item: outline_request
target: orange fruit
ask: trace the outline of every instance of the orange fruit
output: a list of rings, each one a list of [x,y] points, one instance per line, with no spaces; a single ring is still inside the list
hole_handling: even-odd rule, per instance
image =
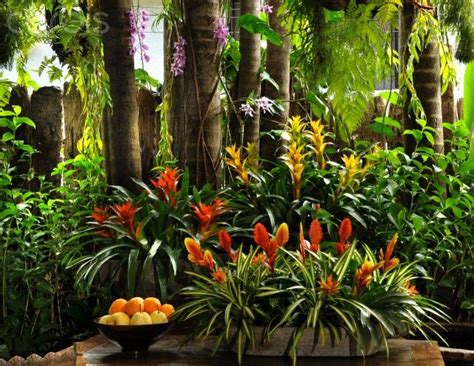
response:
[[[141,312],[143,312],[144,305],[144,301],[143,298],[139,297],[134,297],[128,301],[125,307],[125,313],[131,317],[136,313]]]
[[[163,304],[161,307],[161,312],[163,312],[169,319],[172,316],[175,311],[173,305],[169,304]]]
[[[110,315],[118,312],[125,312],[125,309],[127,302],[128,301],[122,298],[120,298],[113,301],[109,309],[109,313]]]
[[[159,311],[161,308],[161,303],[158,298],[153,297],[149,297],[144,300],[144,312],[146,312],[149,314],[153,313],[155,311]]]

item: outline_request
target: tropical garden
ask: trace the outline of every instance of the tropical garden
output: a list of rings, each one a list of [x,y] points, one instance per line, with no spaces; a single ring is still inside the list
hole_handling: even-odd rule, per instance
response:
[[[314,345],[349,337],[361,355],[386,347],[390,337],[436,337],[441,323],[472,323],[474,307],[474,8],[473,0],[163,0],[155,13],[136,0],[4,0],[0,6],[0,295],[0,359],[46,353],[64,348],[97,333],[96,319],[105,324],[118,324],[119,319],[99,317],[108,312],[124,314],[125,325],[149,307],[162,322],[171,322],[191,339],[215,338],[215,348],[231,346],[245,365],[245,354],[290,327],[287,355],[296,363],[301,339],[310,331]],[[60,96],[58,128],[50,120],[52,102],[41,104],[37,74],[65,84]],[[32,48],[41,43],[53,50],[36,71],[27,67]],[[73,116],[75,140],[68,145],[72,132],[64,122],[70,110],[65,98],[75,94],[79,113]],[[163,29],[163,44],[149,43],[147,30],[159,27]],[[153,107],[145,114],[139,96],[147,92]],[[162,81],[147,71],[163,67]],[[163,59],[153,58],[153,49],[162,49]],[[3,75],[14,69],[15,79]]]

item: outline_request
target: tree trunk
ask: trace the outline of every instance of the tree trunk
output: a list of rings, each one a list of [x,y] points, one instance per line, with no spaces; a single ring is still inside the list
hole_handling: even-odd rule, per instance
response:
[[[406,71],[406,66],[409,56],[408,43],[408,39],[412,29],[413,20],[415,15],[415,10],[414,6],[411,2],[406,0],[401,11],[400,30],[400,46],[402,51],[401,58],[401,69],[403,75]],[[410,111],[411,94],[408,90],[404,101],[402,118],[403,130],[412,130],[417,128],[415,116]],[[404,135],[404,144],[406,152],[410,154],[416,149],[416,142],[412,135]]]
[[[186,136],[186,165],[189,170],[191,183],[201,186],[207,183],[217,186],[219,174],[221,139],[221,107],[218,72],[219,62],[219,53],[217,41],[214,37],[215,20],[220,17],[220,0],[196,0],[184,2],[185,14],[185,31],[187,44],[186,49],[187,60],[184,78],[184,92]]]
[[[240,48],[241,58],[236,82],[237,88],[234,99],[238,100],[235,106],[237,110],[244,103],[246,98],[252,94],[257,98],[260,94],[261,85],[260,76],[260,35],[250,33],[243,29],[240,29]],[[235,142],[239,144],[243,141],[244,147],[247,143],[258,142],[260,129],[260,114],[258,108],[254,117],[246,116],[240,112],[241,121],[245,121],[243,132],[243,136],[238,135],[233,137]],[[259,15],[259,10],[258,3],[254,0],[241,0],[241,14],[251,14],[257,16]],[[240,127],[239,119],[234,116],[231,120],[234,125]],[[242,132],[240,128],[231,128],[231,130]]]
[[[436,131],[433,136],[435,141],[433,148],[436,152],[441,153],[444,151],[444,141],[442,123],[441,79],[440,76],[440,61],[438,48],[434,42],[430,42],[420,54],[419,62],[414,64],[414,86],[418,97],[422,105],[426,115],[427,126],[433,127]],[[402,61],[402,67],[405,68],[409,56],[407,44],[415,15],[415,8],[411,1],[405,1],[402,11],[400,35],[401,39],[400,43],[403,48]],[[411,96],[408,94],[404,104],[403,113],[403,121],[404,129],[418,129],[419,127],[414,116],[409,107]],[[416,147],[416,143],[412,135],[405,135],[405,149],[408,154],[412,154]]]
[[[151,176],[151,171],[154,166],[154,159],[157,152],[157,148],[159,141],[157,137],[157,132],[159,132],[159,126],[160,124],[159,115],[156,111],[157,101],[151,92],[145,88],[141,88],[138,93],[139,119],[140,140],[142,169],[143,179],[146,180]]]
[[[454,85],[452,82],[442,96],[442,108],[443,122],[453,123],[458,120],[457,111],[454,93]],[[443,129],[444,137],[444,147],[445,151],[451,151],[452,130],[447,128]]]
[[[85,123],[85,116],[84,109],[80,94],[76,87],[65,82],[63,91],[64,117],[65,138],[64,149],[65,160],[76,158],[75,157],[79,154],[78,143],[83,136],[83,132]]]
[[[419,63],[415,63],[414,80],[414,84],[417,95],[420,100],[426,115],[427,126],[434,128],[436,132],[433,132],[434,136],[434,147],[435,152],[443,154],[444,150],[444,138],[442,122],[443,122],[442,110],[441,87],[440,64],[440,58],[438,48],[434,42],[430,42],[420,56]]]
[[[271,78],[279,85],[279,90],[266,81],[263,86],[263,95],[273,100],[278,99],[283,103],[284,110],[278,115],[261,114],[261,132],[268,132],[277,129],[282,129],[287,122],[289,115],[289,103],[290,93],[289,89],[290,79],[290,62],[289,58],[290,50],[290,40],[288,33],[283,24],[284,15],[283,0],[269,0],[268,4],[273,6],[273,13],[269,14],[269,19],[270,25],[280,36],[283,42],[283,46],[279,47],[269,42],[267,48],[266,69]],[[282,143],[266,136],[261,140],[261,157],[268,160],[274,160]]]
[[[129,53],[128,39],[130,34],[127,12],[131,9],[132,0],[100,0],[101,11],[108,15],[106,21],[110,28],[103,36],[105,67],[110,79],[110,89],[113,106],[106,114],[104,121],[104,134],[107,139],[104,150],[108,157],[106,156],[107,177],[110,184],[123,186],[135,192],[136,187],[131,178],[141,178],[142,175],[138,117],[137,90],[134,74],[134,58]]]

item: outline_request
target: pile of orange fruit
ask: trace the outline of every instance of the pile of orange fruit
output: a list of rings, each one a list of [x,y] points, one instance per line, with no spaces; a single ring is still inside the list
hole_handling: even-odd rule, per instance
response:
[[[127,301],[128,300],[121,298],[114,300],[109,309],[109,314],[103,316],[99,319],[99,323],[110,325],[142,325],[168,323],[175,311],[173,305],[169,304],[162,304],[158,298],[150,297],[144,299],[140,297],[135,297]]]

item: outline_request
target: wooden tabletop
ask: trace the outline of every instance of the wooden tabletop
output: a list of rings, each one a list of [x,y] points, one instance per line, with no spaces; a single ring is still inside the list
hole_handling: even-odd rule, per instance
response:
[[[236,354],[220,352],[211,358],[212,348],[212,340],[202,343],[192,343],[182,346],[184,337],[177,335],[168,335],[153,345],[148,352],[137,355],[130,353],[122,353],[121,349],[100,336],[93,337],[87,341],[78,343],[75,346],[77,356],[76,361],[76,366],[136,366],[157,365],[180,366],[190,365],[195,366],[218,366],[237,365]],[[298,366],[304,366],[406,366],[410,365],[421,366],[444,366],[443,358],[436,342],[416,341],[401,339],[389,340],[389,358],[384,350],[374,355],[364,358],[298,358]],[[244,357],[243,366],[282,366],[291,365],[289,358],[277,357]]]

